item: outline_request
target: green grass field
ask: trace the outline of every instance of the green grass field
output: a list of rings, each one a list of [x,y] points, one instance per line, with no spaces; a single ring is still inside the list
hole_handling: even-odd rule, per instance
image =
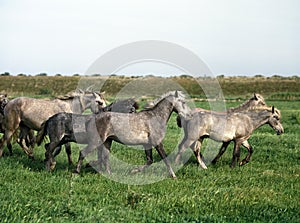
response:
[[[200,170],[193,155],[185,165],[176,172],[177,180],[166,177],[167,171],[163,165],[149,169],[142,173],[131,175],[122,163],[113,163],[112,174],[111,178],[118,180],[113,180],[104,175],[98,174],[91,168],[84,168],[80,175],[71,174],[74,166],[69,168],[64,150],[57,158],[57,165],[55,171],[51,173],[45,172],[43,146],[35,148],[36,161],[29,160],[19,146],[15,143],[13,156],[5,156],[0,159],[0,222],[300,222],[300,133],[300,101],[268,101],[267,104],[273,104],[282,112],[282,122],[286,132],[279,136],[268,126],[256,130],[249,141],[255,149],[251,161],[247,165],[233,169],[229,168],[233,146],[231,145],[219,162],[215,165],[209,165],[207,170]],[[127,163],[137,165],[145,163],[145,156],[143,151],[114,144],[112,150],[112,156]],[[168,132],[164,143],[168,153],[177,150],[176,146],[182,136],[181,130],[176,127],[175,116],[172,116],[168,126]],[[140,185],[134,185],[135,182],[146,183],[152,180],[156,181],[156,175],[162,176],[162,180],[150,184]],[[77,160],[79,148],[73,143],[73,160]],[[204,146],[202,151],[205,157],[211,156],[211,151]],[[161,161],[154,150],[154,157],[156,162]],[[236,106],[237,102],[227,103],[227,107]],[[196,104],[201,107],[208,107],[205,102]],[[120,183],[125,179],[132,184]],[[247,151],[243,150],[241,157],[245,156]]]

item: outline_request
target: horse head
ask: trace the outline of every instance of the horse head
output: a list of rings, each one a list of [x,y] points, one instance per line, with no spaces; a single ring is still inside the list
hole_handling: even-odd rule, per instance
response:
[[[284,129],[280,121],[281,120],[281,116],[280,111],[272,106],[272,111],[270,116],[268,120],[268,124],[276,131],[277,135],[279,135],[283,133],[284,131]]]
[[[180,115],[182,117],[186,119],[190,119],[192,115],[192,111],[191,109],[186,103],[185,95],[180,91],[175,91],[173,98],[174,99],[173,102],[174,111]]]
[[[265,106],[266,104],[266,103],[262,95],[255,93],[254,93],[253,97],[249,100],[251,100],[253,104],[252,106]]]
[[[92,97],[87,97],[89,102],[88,105],[88,106],[91,110],[94,113],[98,113],[100,109],[106,107],[106,101],[103,95],[105,93],[92,92]]]

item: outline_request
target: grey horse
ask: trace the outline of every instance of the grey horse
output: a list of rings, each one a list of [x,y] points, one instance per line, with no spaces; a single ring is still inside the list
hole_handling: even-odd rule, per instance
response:
[[[147,160],[146,164],[136,170],[141,171],[152,164],[153,160],[148,158],[153,146],[164,161],[172,178],[177,178],[169,162],[162,142],[165,136],[168,121],[172,112],[175,112],[186,118],[190,117],[191,109],[185,104],[185,97],[183,93],[179,91],[173,91],[165,94],[156,102],[155,106],[147,110],[143,110],[139,112],[126,114],[122,113],[106,112],[95,115],[93,120],[87,123],[87,129],[89,133],[89,143],[87,147],[81,151],[77,165],[76,172],[79,174],[84,157],[90,153],[91,151],[104,145],[109,152],[112,142],[115,141],[127,145],[142,145],[144,148],[147,156]],[[108,154],[105,160],[106,169],[110,172]]]
[[[209,114],[224,114],[222,115],[230,114],[235,112],[246,111],[253,108],[266,105],[265,101],[262,95],[255,93],[254,93],[252,97],[237,107],[234,108],[230,108],[224,112],[219,112],[208,110],[207,110],[200,108],[196,108],[192,111],[196,112],[205,112]],[[230,143],[224,142],[222,145],[218,154],[212,162],[214,165],[217,161],[223,154],[226,150],[229,144]],[[184,119],[181,119],[179,115],[177,117],[177,125],[181,128],[184,123]],[[197,142],[193,144],[194,147],[200,145],[201,147],[201,142]],[[248,144],[247,140],[241,145],[247,145],[245,146],[248,150]],[[179,163],[179,159],[178,159],[174,162]]]
[[[105,106],[105,100],[101,94],[93,92],[79,92],[70,94],[65,97],[58,99],[50,100],[29,98],[23,97],[16,98],[8,102],[4,109],[4,121],[5,131],[3,136],[0,141],[0,158],[3,153],[3,148],[6,142],[9,142],[12,136],[21,125],[21,124],[25,126],[29,129],[40,130],[42,123],[50,117],[60,112],[64,112],[81,113],[89,108],[94,112],[98,112],[100,106]],[[23,144],[23,149],[29,157],[33,157],[33,151],[24,145]]]
[[[54,169],[56,163],[54,157],[59,154],[61,149],[61,145],[70,142],[75,142],[81,144],[88,144],[88,133],[86,129],[85,130],[86,123],[93,119],[93,115],[83,115],[63,112],[54,115],[42,124],[41,130],[37,133],[37,144],[40,145],[46,135],[49,135],[50,143],[45,144],[46,154],[45,152],[46,162],[46,169],[49,171]],[[100,109],[99,112],[107,112],[109,111],[125,113],[130,113],[135,112],[138,107],[137,102],[133,99],[125,99],[116,101],[105,107]],[[71,154],[71,150],[67,152],[69,164],[72,164]],[[99,158],[101,159],[101,153]]]
[[[179,146],[179,150],[176,156],[175,161],[179,160],[183,151],[189,147],[193,148],[195,154],[198,162],[203,169],[207,168],[200,155],[201,144],[204,138],[209,138],[223,143],[227,147],[232,140],[235,144],[231,166],[234,167],[237,161],[241,165],[248,163],[253,152],[253,147],[247,142],[253,131],[263,125],[268,124],[275,130],[278,135],[283,133],[284,131],[283,127],[280,121],[281,115],[279,110],[272,107],[262,106],[246,111],[236,112],[228,114],[221,114],[202,112],[198,112],[196,115],[194,114],[192,119],[186,121],[184,127],[183,125],[185,135]],[[240,162],[240,146],[243,144],[249,151],[245,159]],[[193,144],[199,139],[199,146],[193,146]]]

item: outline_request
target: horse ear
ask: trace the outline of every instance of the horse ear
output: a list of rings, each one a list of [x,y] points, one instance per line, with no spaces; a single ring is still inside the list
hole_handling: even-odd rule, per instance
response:
[[[272,113],[274,114],[275,113],[275,109],[273,105],[272,107]]]
[[[175,94],[175,96],[176,98],[180,96],[178,96],[178,91],[176,89]]]
[[[98,91],[101,93],[99,94],[103,94],[102,95],[106,93],[105,91],[100,92],[102,91]]]
[[[257,100],[258,100],[258,98],[255,92],[254,95],[254,99]]]

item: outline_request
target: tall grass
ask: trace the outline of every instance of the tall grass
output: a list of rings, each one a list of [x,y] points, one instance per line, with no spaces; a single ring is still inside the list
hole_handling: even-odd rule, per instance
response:
[[[190,96],[200,98],[215,98],[219,95],[205,95],[201,86],[210,86],[212,78],[199,78],[195,79],[190,77],[178,77],[162,78],[146,77],[142,78],[134,77],[114,76],[108,77],[98,76],[86,77],[74,76],[70,77],[62,76],[49,77],[45,76],[0,76],[0,92],[8,93],[10,97],[26,96],[37,97],[53,97],[58,95],[62,95],[74,90],[79,87],[84,89],[91,86],[101,87],[101,91],[105,91],[107,95],[114,96],[124,89],[126,85],[128,89],[128,84],[141,79],[145,85],[143,88],[149,88],[148,91],[155,91],[155,85],[159,86],[164,82],[168,82],[168,85],[174,85],[179,84]],[[226,78],[218,78],[221,89],[226,99],[243,99],[247,98],[254,92],[260,93],[271,100],[300,100],[300,78],[284,78],[274,77],[270,78],[258,77],[228,77]],[[129,89],[132,91],[137,91],[136,86]],[[147,85],[151,83],[151,87]]]

